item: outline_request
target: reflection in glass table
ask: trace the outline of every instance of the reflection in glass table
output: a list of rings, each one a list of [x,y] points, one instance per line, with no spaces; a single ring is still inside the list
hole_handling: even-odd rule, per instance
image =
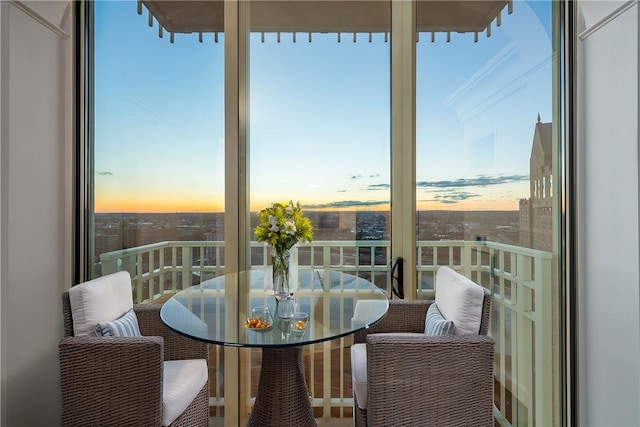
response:
[[[240,347],[256,347],[262,349],[262,364],[255,402],[247,426],[316,426],[305,380],[301,346],[343,337],[373,325],[384,316],[388,308],[388,300],[385,292],[367,280],[350,274],[333,271],[325,275],[321,269],[299,272],[299,285],[293,295],[296,302],[296,311],[309,314],[304,329],[299,329],[287,318],[280,318],[272,291],[264,291],[269,284],[265,279],[265,270],[260,269],[217,277],[181,291],[168,300],[161,310],[161,318],[168,327],[180,334],[207,343]],[[273,320],[271,327],[260,330],[245,327],[245,323],[251,315],[253,307],[268,306]],[[239,298],[227,295],[225,288],[236,289],[240,280],[250,281],[247,307],[240,307],[236,317],[227,307]],[[365,312],[353,316],[357,301],[367,300]]]

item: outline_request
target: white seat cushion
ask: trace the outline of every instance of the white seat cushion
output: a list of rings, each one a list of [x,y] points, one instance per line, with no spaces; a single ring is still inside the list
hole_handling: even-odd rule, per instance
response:
[[[185,360],[165,361],[163,373],[163,426],[168,426],[180,416],[191,403],[206,383],[208,379],[208,373],[207,364],[204,359],[192,359],[190,360]]]
[[[110,322],[119,318],[133,307],[132,291],[130,275],[126,270],[112,274],[107,275],[73,286],[69,291],[69,295],[73,324],[74,336],[96,336],[95,328],[98,323]]]
[[[439,310],[444,318],[453,322],[453,335],[479,334],[481,320],[484,295],[484,288],[448,267],[443,266],[438,269],[436,276],[436,290],[435,301]]]
[[[367,399],[367,368],[366,347],[366,343],[359,343],[351,345],[351,361],[352,383],[353,392],[357,400],[358,407],[361,409],[366,409]]]

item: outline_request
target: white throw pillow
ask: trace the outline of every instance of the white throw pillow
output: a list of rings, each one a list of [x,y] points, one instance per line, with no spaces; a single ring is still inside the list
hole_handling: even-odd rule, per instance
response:
[[[133,307],[133,303],[130,274],[126,271],[122,271],[104,276],[73,286],[69,291],[70,304],[73,323],[74,336],[96,336],[95,328],[98,323],[110,322],[119,318]]]
[[[448,267],[444,266],[439,268],[436,274],[436,292],[435,301],[439,310],[444,318],[453,322],[453,335],[479,334],[481,320],[484,295],[484,288]]]

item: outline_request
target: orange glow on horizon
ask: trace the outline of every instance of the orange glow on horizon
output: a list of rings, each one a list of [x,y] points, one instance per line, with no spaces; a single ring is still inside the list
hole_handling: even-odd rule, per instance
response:
[[[160,213],[191,212],[224,212],[224,193],[204,192],[194,188],[180,190],[158,186],[145,191],[132,187],[121,186],[117,188],[102,189],[97,194],[101,197],[96,197],[94,209],[95,213]],[[519,211],[519,198],[512,197],[503,197],[501,193],[489,193],[445,204],[433,194],[417,194],[416,211]],[[327,197],[309,199],[292,197],[294,203],[300,202],[305,211],[332,212],[356,212],[369,211],[386,212],[390,211],[391,205],[383,195],[382,200],[348,201],[340,201]],[[286,204],[291,199],[262,195],[258,194],[250,199],[250,212],[257,212],[275,202]],[[508,192],[514,195],[522,192],[517,189]]]
[[[149,199],[127,200],[114,198],[96,200],[94,209],[96,213],[161,213],[184,212],[224,212],[224,204],[208,200],[197,201],[189,200],[179,200],[172,198],[157,200]],[[498,203],[491,201],[473,201],[469,200],[451,204],[430,201],[417,203],[417,211],[432,211],[515,211],[519,210],[518,200],[511,200]],[[390,211],[390,204],[384,204],[369,206],[336,207],[316,208],[304,208],[303,202],[303,209],[309,211]],[[271,204],[265,204],[253,203],[250,208],[251,212],[256,212]]]
[[[111,200],[96,200],[94,209],[96,213],[119,213],[123,212],[132,213],[160,213],[183,212],[224,212],[224,204],[208,200],[197,201],[189,200],[178,200],[171,198],[164,200],[127,200],[118,198]]]

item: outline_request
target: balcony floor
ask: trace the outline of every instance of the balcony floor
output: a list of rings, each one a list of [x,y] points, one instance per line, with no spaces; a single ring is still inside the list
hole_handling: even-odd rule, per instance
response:
[[[353,421],[351,418],[337,419],[326,419],[318,418],[316,420],[319,427],[349,427],[353,426]],[[209,423],[209,427],[224,427],[224,420],[221,418],[211,418]]]

